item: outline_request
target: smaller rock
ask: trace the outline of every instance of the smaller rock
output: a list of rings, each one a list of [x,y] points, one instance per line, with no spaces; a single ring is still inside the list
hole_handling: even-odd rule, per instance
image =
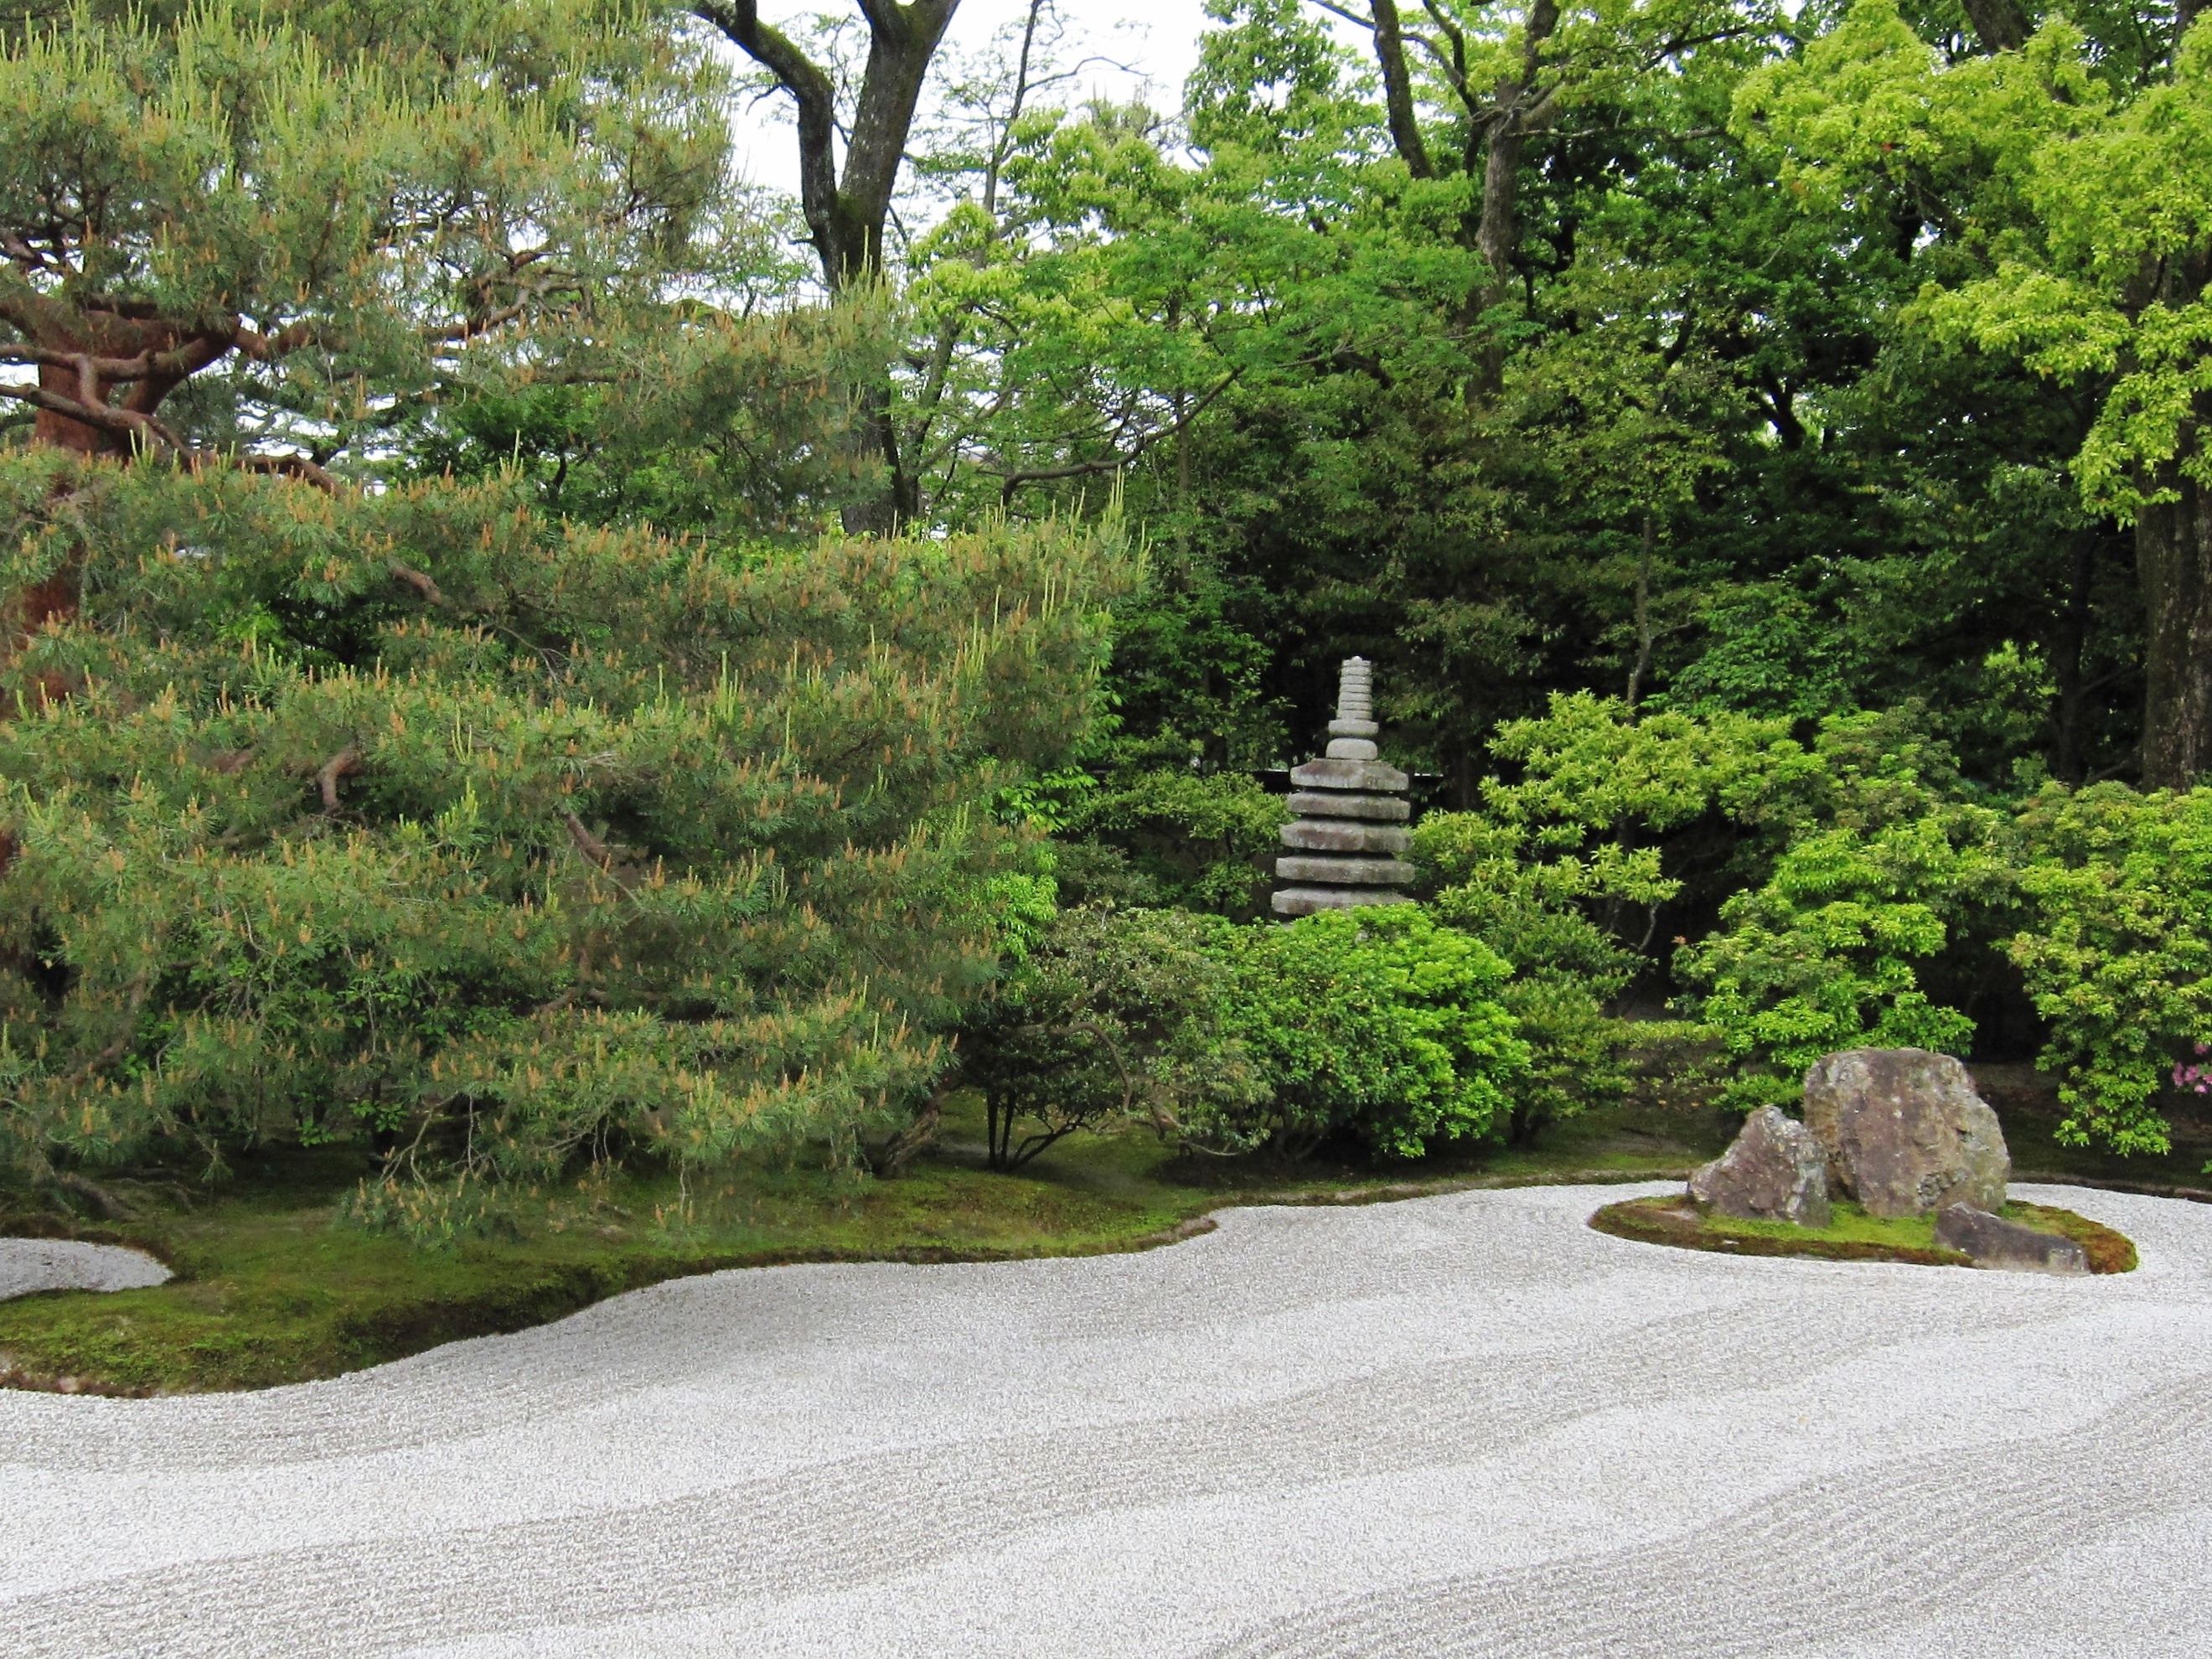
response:
[[[1831,1220],[1826,1154],[1819,1139],[1803,1125],[1770,1104],[1750,1114],[1736,1139],[1722,1158],[1698,1170],[1688,1186],[1694,1200],[1725,1215],[1746,1218],[1783,1220],[1813,1228],[1826,1227]]]
[[[1938,1212],[1934,1234],[1938,1245],[1967,1255],[1978,1267],[2078,1275],[2090,1271],[2086,1249],[2078,1242],[2035,1230],[1967,1204],[1957,1203],[1947,1206]]]

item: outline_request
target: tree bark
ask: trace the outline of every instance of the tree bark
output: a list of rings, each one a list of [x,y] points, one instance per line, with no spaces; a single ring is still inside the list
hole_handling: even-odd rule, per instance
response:
[[[1372,17],[1376,53],[1384,88],[1389,129],[1395,148],[1414,179],[1428,179],[1434,175],[1434,167],[1420,131],[1404,48],[1401,25],[1395,0],[1372,0]]]
[[[1485,313],[1507,301],[1518,246],[1517,191],[1527,137],[1548,119],[1553,98],[1538,90],[1544,50],[1557,30],[1559,13],[1555,0],[1536,0],[1525,20],[1522,62],[1516,74],[1501,78],[1495,88],[1493,111],[1488,120],[1480,212],[1474,244],[1489,265],[1489,278],[1478,301]],[[1492,330],[1482,354],[1482,392],[1493,398],[1502,391],[1505,356],[1503,340]]]
[[[932,61],[960,0],[857,0],[869,28],[870,47],[839,178],[835,85],[827,72],[808,58],[789,37],[760,20],[758,0],[692,0],[692,9],[772,75],[797,105],[802,209],[832,300],[881,279],[886,222],[918,101]],[[882,465],[885,482],[876,497],[845,511],[845,527],[853,533],[893,533],[919,510],[920,481],[902,453],[888,382],[864,389],[854,438],[858,451]]]
[[[2145,611],[2146,684],[2142,769],[2144,787],[2186,789],[2212,769],[2212,495],[2194,482],[2177,476],[2172,480],[2180,499],[2143,507],[2135,526],[2138,577]]]
[[[2098,532],[2091,526],[2076,532],[2071,539],[2068,591],[2054,630],[2052,665],[2056,690],[2053,726],[2052,775],[2062,782],[2078,785],[2087,778],[2086,726],[2087,720],[2086,666]]]
[[[2020,50],[2032,33],[2028,17],[2020,0],[1962,0],[1966,12],[1983,49],[1992,53]]]
[[[1466,142],[1460,161],[1467,174],[1482,179],[1479,201],[1462,220],[1462,244],[1481,254],[1489,269],[1475,292],[1468,296],[1462,326],[1477,326],[1481,315],[1508,300],[1518,245],[1517,191],[1527,137],[1549,123],[1556,101],[1552,90],[1542,88],[1545,52],[1557,33],[1560,16],[1557,0],[1535,0],[1524,16],[1520,61],[1487,88],[1476,88],[1465,76],[1469,46],[1462,30],[1432,10],[1449,50],[1444,75],[1466,111]],[[1394,145],[1414,177],[1432,177],[1435,169],[1419,129],[1401,23],[1395,0],[1371,0],[1370,21]],[[1502,387],[1504,356],[1503,344],[1492,334],[1479,354],[1476,392],[1493,398]]]

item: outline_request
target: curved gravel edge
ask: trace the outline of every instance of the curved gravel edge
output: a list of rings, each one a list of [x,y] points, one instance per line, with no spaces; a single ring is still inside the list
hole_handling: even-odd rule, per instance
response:
[[[173,1277],[171,1270],[144,1252],[120,1246],[36,1238],[0,1237],[0,1301],[42,1291],[70,1290],[108,1292],[158,1285]]]

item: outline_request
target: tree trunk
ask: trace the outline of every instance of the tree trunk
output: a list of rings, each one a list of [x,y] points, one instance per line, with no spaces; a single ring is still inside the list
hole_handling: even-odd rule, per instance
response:
[[[1395,147],[1414,179],[1432,178],[1434,168],[1419,126],[1409,69],[1405,57],[1401,24],[1394,0],[1371,0],[1376,53],[1384,88],[1389,128]]]
[[[1478,327],[1480,316],[1509,299],[1518,241],[1516,190],[1528,136],[1548,125],[1555,107],[1557,87],[1543,88],[1545,54],[1559,28],[1558,0],[1534,0],[1524,20],[1521,60],[1513,71],[1485,89],[1474,87],[1454,69],[1444,75],[1465,108],[1465,141],[1459,163],[1471,177],[1479,171],[1483,183],[1478,205],[1462,216],[1460,241],[1482,255],[1489,268],[1480,286],[1466,301],[1461,326]],[[1395,0],[1372,0],[1372,34],[1394,146],[1414,177],[1433,177],[1435,167],[1419,131],[1401,22]],[[1495,330],[1488,331],[1479,352],[1474,391],[1480,398],[1494,398],[1502,388],[1505,352]],[[1468,40],[1455,25],[1441,25],[1459,70],[1466,67]]]
[[[1650,614],[1650,583],[1656,539],[1656,526],[1652,514],[1646,511],[1642,516],[1640,549],[1634,597],[1634,624],[1636,635],[1636,653],[1627,680],[1626,704],[1632,715],[1639,702],[1644,683],[1651,665],[1656,638]]]
[[[86,455],[128,453],[128,445],[116,434],[104,431],[54,410],[38,409],[33,429],[33,444],[59,448]],[[48,364],[40,367],[38,376],[40,387],[64,398],[82,400],[82,379],[76,370]],[[111,386],[95,379],[98,402],[106,403]]]
[[[881,280],[886,222],[921,92],[959,0],[860,0],[871,38],[867,61],[844,149],[842,179],[837,170],[838,121],[834,82],[788,36],[760,21],[757,0],[692,0],[692,9],[774,76],[797,104],[802,209],[833,300]],[[863,389],[853,436],[856,457],[883,467],[884,483],[876,495],[842,514],[848,532],[892,534],[919,512],[920,478],[913,474],[898,439],[890,387],[887,380]]]
[[[2145,787],[2187,788],[2212,769],[2212,497],[2195,482],[2172,475],[2179,499],[2143,507],[2135,527],[2139,581],[2145,612],[2147,679],[2142,741],[2142,781]]]
[[[2055,689],[2051,775],[2063,782],[2078,785],[2086,780],[2087,651],[2091,620],[2090,610],[2099,531],[2091,526],[2077,532],[2071,539],[2068,591],[2054,633],[2051,655]]]
[[[1964,0],[1964,8],[1983,48],[1991,53],[2019,50],[2026,42],[2031,32],[2027,15],[2018,0]]]

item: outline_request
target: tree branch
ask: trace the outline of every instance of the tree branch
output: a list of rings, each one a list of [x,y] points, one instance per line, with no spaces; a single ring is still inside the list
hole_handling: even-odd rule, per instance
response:
[[[151,416],[134,410],[112,408],[102,403],[88,403],[60,394],[41,386],[0,385],[0,397],[15,399],[116,436],[154,441],[167,449],[181,450],[183,447],[161,422]],[[64,357],[63,366],[87,363],[93,360],[77,356]]]
[[[316,774],[316,780],[325,814],[335,816],[340,809],[339,781],[343,778],[358,775],[362,769],[362,758],[357,748],[349,744],[325,763]]]
[[[1414,179],[1428,179],[1434,175],[1434,168],[1421,134],[1404,51],[1402,30],[1395,0],[1371,0],[1375,52],[1383,82],[1389,127],[1395,146]]]
[[[1017,489],[1024,483],[1053,481],[1114,471],[1133,464],[1158,441],[1180,432],[1241,378],[1242,368],[1233,370],[1194,402],[1171,423],[1158,428],[1138,441],[1127,453],[1095,461],[1075,463],[1054,468],[1030,470],[1001,475],[1001,503],[1009,503]]]
[[[427,574],[396,561],[387,566],[390,575],[416,591],[428,602],[441,608],[451,609],[451,602],[442,592],[434,580]]]
[[[586,859],[604,871],[611,872],[613,854],[607,844],[592,833],[572,809],[563,812],[563,819],[574,842]]]
[[[327,494],[336,495],[343,493],[343,485],[331,474],[307,457],[289,454],[263,455],[248,453],[228,457],[234,464],[248,471],[292,477],[308,483]],[[195,459],[213,456],[215,452],[193,452]]]
[[[830,264],[836,245],[837,183],[835,172],[836,89],[828,75],[781,32],[760,21],[757,0],[692,0],[692,9],[764,68],[794,100],[798,112],[802,210],[833,288],[839,278]]]

